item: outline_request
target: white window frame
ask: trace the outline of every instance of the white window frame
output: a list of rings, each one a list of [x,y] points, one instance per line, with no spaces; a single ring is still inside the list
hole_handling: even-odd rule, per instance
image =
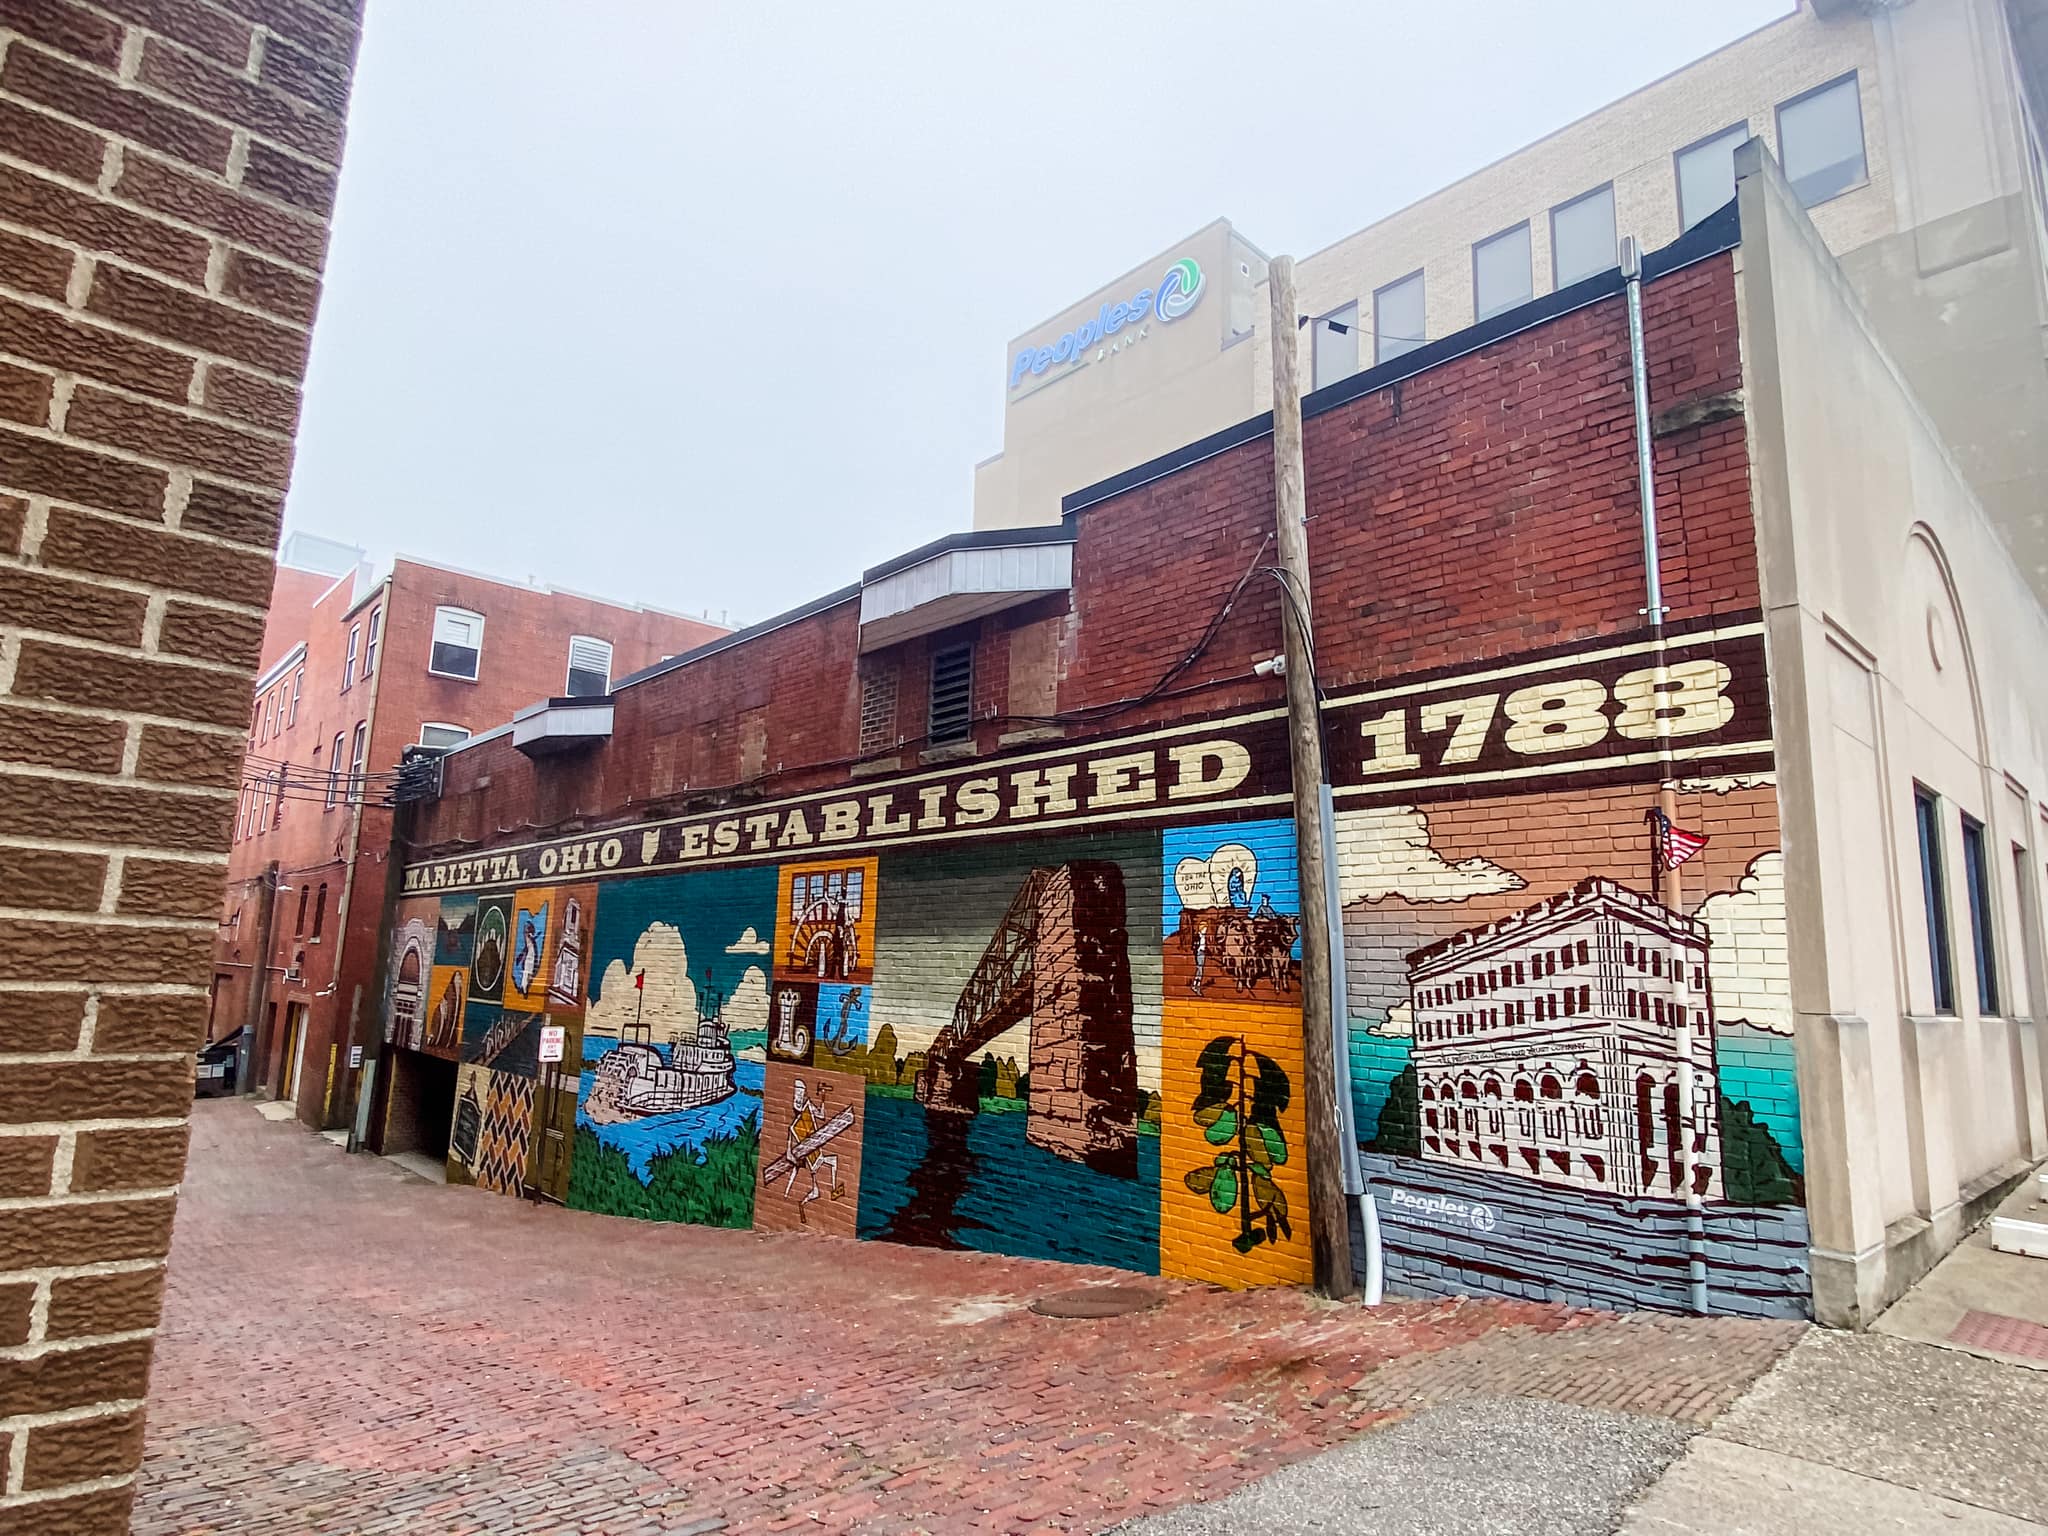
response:
[[[351,625],[348,639],[344,671],[339,690],[344,693],[350,690],[355,679],[356,669],[360,651],[361,633],[361,624]]]
[[[604,650],[605,664],[603,669],[604,685],[596,696],[602,696],[609,693],[615,652],[612,642],[595,636],[578,634],[570,636],[567,662],[565,669],[564,694],[568,694],[571,674],[578,669],[576,665],[576,650],[579,645],[602,646]],[[596,670],[589,667],[581,670]]]
[[[1796,180],[1788,169],[1784,173],[1802,207],[1815,207],[1870,186],[1870,158],[1869,127],[1861,96],[1860,70],[1852,69],[1846,73],[1801,92],[1778,103],[1774,110],[1773,125],[1777,135],[1777,158],[1782,169],[1786,159],[1784,116],[1788,110],[1840,89],[1846,89],[1849,99],[1855,106],[1857,130],[1864,172],[1859,179],[1809,204],[1799,191]]]
[[[438,605],[434,611],[427,670],[432,675],[467,682],[476,682],[480,676],[485,617],[479,613],[452,605]],[[475,671],[469,674],[441,670],[433,665],[433,650],[442,643],[440,637],[444,616],[451,616],[461,620],[472,621],[475,627],[474,650],[476,657]]]
[[[1525,219],[1472,243],[1471,260],[1474,324],[1480,323],[1532,301],[1535,296],[1533,260],[1533,228],[1530,220]],[[1486,308],[1481,305],[1479,270],[1481,252],[1518,234],[1522,236],[1528,264],[1528,291],[1520,297]]]
[[[1373,356],[1375,366],[1427,345],[1427,281],[1424,269],[1417,269],[1374,290],[1372,302]],[[1382,299],[1386,295],[1411,283],[1416,283],[1423,298],[1423,336],[1415,339],[1392,338],[1404,344],[1389,352],[1383,343],[1384,328],[1381,322]]]
[[[363,777],[367,762],[368,744],[368,721],[364,720],[356,723],[351,745],[350,764],[350,785],[349,796],[352,803],[361,804],[363,797]]]
[[[1677,201],[1681,232],[1691,229],[1718,211],[1724,204],[1703,211],[1688,223],[1684,197],[1683,162],[1687,156],[1706,150],[1739,133],[1743,136],[1729,150],[1731,158],[1736,147],[1753,135],[1750,122],[1746,118],[1675,150],[1673,157],[1674,194]]]
[[[1553,290],[1569,286],[1609,271],[1619,265],[1618,209],[1614,184],[1611,180],[1552,207],[1548,215],[1551,255]],[[1603,195],[1606,199],[1610,216],[1609,225],[1616,236],[1612,258],[1607,264],[1567,280],[1561,269],[1558,223],[1559,217]]]
[[[295,726],[302,694],[305,673],[303,667],[295,671],[289,698],[286,726]]]
[[[431,721],[423,721],[419,727],[420,738],[418,744],[423,747],[438,747],[443,750],[458,745],[467,740],[474,734],[466,727],[453,722]],[[435,730],[459,732],[461,737],[456,741],[444,743],[433,743],[426,740],[427,732]]]
[[[1314,319],[1310,324],[1312,335],[1310,366],[1310,388],[1312,392],[1353,376],[1365,366],[1359,345],[1361,304],[1354,299]],[[1350,368],[1328,379],[1321,378],[1328,354],[1342,351],[1348,344]],[[1332,329],[1333,324],[1346,327],[1342,335]]]
[[[341,797],[341,764],[346,732],[337,732],[333,739],[329,767],[326,807],[330,811],[338,804]]]
[[[372,609],[368,624],[368,633],[362,663],[362,676],[366,679],[370,677],[375,669],[377,653],[381,636],[382,609],[380,605]]]

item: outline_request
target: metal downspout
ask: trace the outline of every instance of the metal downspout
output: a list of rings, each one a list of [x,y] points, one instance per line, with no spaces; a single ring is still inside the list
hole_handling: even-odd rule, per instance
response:
[[[1652,631],[1654,687],[1660,698],[1670,685],[1664,623],[1667,607],[1663,597],[1648,370],[1642,304],[1642,257],[1634,236],[1625,237],[1620,248],[1628,317],[1646,592],[1645,615]],[[1703,1203],[1695,1184],[1695,1146],[1700,1119],[1693,1059],[1693,1031],[1688,1023],[1679,1030],[1680,1161],[1686,1216],[1689,1306],[1697,1315],[1709,1312]],[[1667,820],[1676,817],[1677,783],[1669,714],[1659,709],[1656,720],[1656,747],[1660,779],[1659,806]],[[1678,872],[1658,863],[1656,896],[1674,911],[1681,909]]]

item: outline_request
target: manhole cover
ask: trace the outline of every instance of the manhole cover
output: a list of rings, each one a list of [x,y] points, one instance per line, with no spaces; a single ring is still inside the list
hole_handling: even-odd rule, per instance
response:
[[[1162,1299],[1160,1293],[1136,1287],[1104,1286],[1051,1294],[1032,1301],[1029,1310],[1048,1317],[1074,1319],[1104,1318],[1132,1313],[1157,1305]]]

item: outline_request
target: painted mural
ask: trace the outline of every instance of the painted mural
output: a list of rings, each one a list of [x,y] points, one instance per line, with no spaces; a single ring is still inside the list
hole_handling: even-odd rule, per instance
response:
[[[1278,816],[1271,720],[1208,722],[1138,751],[1079,745],[1075,764],[863,788],[864,801],[765,807],[741,820],[682,819],[604,841],[562,842],[410,869],[393,937],[386,1039],[460,1058],[450,1178],[609,1214],[1020,1254],[1240,1285],[1307,1282],[1310,1260],[1301,1027],[1302,921],[1294,823]],[[1400,686],[1330,704],[1353,1110],[1394,1294],[1492,1293],[1613,1306],[1800,1316],[1807,1308],[1802,1140],[1794,1075],[1776,791],[1754,634],[1739,625],[1713,641],[1679,639],[1664,682],[1644,682],[1639,644]],[[1666,728],[1687,771],[1668,826],[1640,742]],[[948,817],[1032,822],[961,838]],[[1134,823],[1127,805],[1157,790],[1169,814]],[[862,825],[895,835],[862,852]],[[558,1030],[564,1059],[539,1059]]]
[[[1696,1263],[1714,1311],[1802,1316],[1807,1306],[1806,1239],[1774,779],[1761,772],[1685,781],[1676,824],[1697,844],[1676,870],[1684,900],[1666,906],[1651,871],[1655,785],[1388,805],[1340,812],[1338,836],[1349,971],[1354,1107],[1387,1244],[1388,1284],[1400,1291],[1447,1294],[1478,1290],[1603,1305],[1687,1309]],[[1699,1212],[1703,1236],[1687,1236],[1690,1210]]]
[[[459,1065],[448,1161],[449,1182],[475,1184],[502,1194],[539,1193],[558,1201],[565,1201],[576,1106],[574,1064],[579,1058],[583,1007],[579,965],[587,930],[595,915],[595,887],[579,887],[561,891],[523,890],[474,902],[470,915],[473,932],[468,995],[459,1036]],[[548,956],[552,966],[544,1013],[502,1002],[502,991],[510,986],[508,950],[499,940],[512,931],[517,912],[537,920],[544,912],[554,926],[528,934],[529,953]],[[560,1030],[565,1043],[562,1062],[543,1061],[543,1041],[550,1030]],[[449,900],[443,904],[442,926],[447,929]]]
[[[580,1074],[567,1203],[605,1213],[733,1227],[751,1226],[762,1132],[771,995],[777,871],[767,867],[611,884],[603,893],[587,950],[591,995],[583,1019]]]

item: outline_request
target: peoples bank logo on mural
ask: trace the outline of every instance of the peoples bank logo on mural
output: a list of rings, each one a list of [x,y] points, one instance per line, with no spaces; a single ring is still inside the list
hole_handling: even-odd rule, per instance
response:
[[[1103,304],[1096,315],[1059,337],[1052,345],[1022,349],[1014,359],[1008,387],[1015,389],[1029,376],[1040,376],[1056,365],[1080,362],[1090,350],[1130,326],[1140,325],[1149,317],[1167,323],[1180,319],[1194,309],[1205,287],[1205,275],[1196,259],[1184,257],[1171,264],[1155,287],[1142,288],[1125,301]]]

